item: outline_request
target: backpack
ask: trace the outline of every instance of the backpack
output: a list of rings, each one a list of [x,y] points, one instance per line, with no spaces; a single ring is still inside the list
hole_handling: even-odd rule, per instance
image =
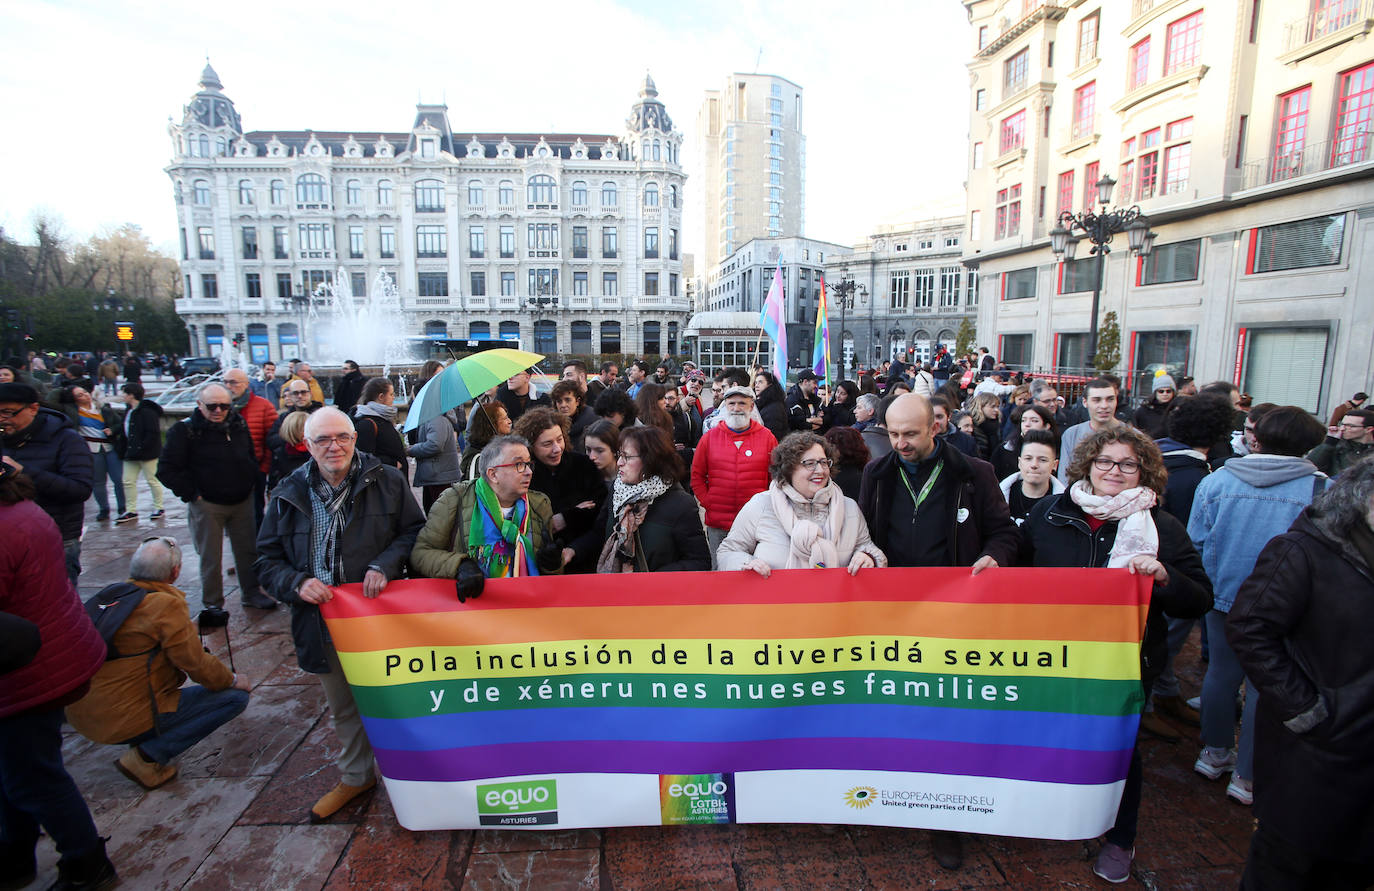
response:
[[[147,593],[145,589],[130,582],[119,582],[108,585],[84,602],[85,609],[107,647],[106,661],[147,655],[146,666],[150,707],[155,731],[160,733],[157,704],[151,681],[151,664],[161,648],[159,643],[147,650],[135,653],[120,653],[112,643],[116,634],[132,613],[143,601]]]

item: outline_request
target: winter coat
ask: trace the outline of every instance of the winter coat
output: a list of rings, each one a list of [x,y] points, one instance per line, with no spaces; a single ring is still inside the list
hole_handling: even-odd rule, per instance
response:
[[[90,690],[81,700],[67,707],[66,715],[73,728],[93,742],[119,743],[154,729],[150,687],[160,714],[177,711],[181,687],[187,677],[211,691],[227,690],[233,683],[233,672],[218,659],[206,651],[191,620],[185,593],[169,584],[134,579],[129,580],[148,592],[115,634],[112,643],[123,657],[106,661],[91,681]]]
[[[814,394],[807,396],[802,390],[799,384],[794,384],[786,393],[785,403],[790,429],[794,431],[809,431],[813,429],[807,419],[819,412],[819,400]]]
[[[839,403],[833,402],[825,407],[823,414],[823,422],[819,432],[827,431],[833,427],[852,427],[855,421],[852,403]]]
[[[357,436],[356,450],[376,456],[385,465],[395,467],[408,477],[408,464],[406,460],[406,446],[395,426],[390,420],[364,411],[365,406],[360,406],[355,411],[353,419]]]
[[[1186,526],[1189,520],[1197,487],[1211,471],[1206,455],[1178,441],[1168,438],[1160,438],[1155,442],[1161,452],[1168,476],[1164,495],[1160,505]]]
[[[833,465],[831,475],[833,480],[845,495],[857,502],[862,483],[863,464],[843,462]]]
[[[864,441],[868,447],[872,459],[876,460],[892,452],[889,435],[885,427],[873,425],[861,431]]]
[[[471,520],[478,503],[474,480],[458,483],[448,488],[432,506],[428,518],[416,538],[410,557],[414,572],[418,577],[456,579],[460,563],[469,557],[467,546]],[[531,489],[527,494],[529,511],[528,534],[535,553],[530,555],[532,560],[543,546],[552,539],[552,512],[548,496]]]
[[[783,526],[773,506],[772,485],[769,490],[756,494],[741,509],[729,533],[717,551],[717,567],[721,570],[740,570],[751,559],[759,559],[774,569],[786,569],[791,550],[791,531]],[[836,548],[838,560],[837,567],[847,567],[856,552],[870,554],[879,568],[887,566],[887,557],[871,540],[867,524],[855,500],[842,496],[844,507],[843,524],[831,540]],[[805,517],[805,507],[793,506],[799,519]]]
[[[268,487],[273,488],[283,479],[297,468],[309,461],[311,457],[304,441],[294,446],[286,442],[282,437],[280,432],[284,420],[291,414],[292,410],[280,412],[266,438],[267,447],[273,456],[268,476]],[[307,409],[294,409],[300,411],[314,411],[315,407]]]
[[[506,383],[502,383],[497,387],[496,398],[506,409],[512,424],[526,411],[533,407],[540,406],[549,406],[548,396],[537,396],[532,383],[525,395],[516,394],[509,389]]]
[[[728,531],[740,509],[753,495],[766,489],[769,482],[768,466],[771,454],[777,443],[773,434],[759,422],[753,420],[744,431],[736,433],[723,422],[713,427],[699,442],[692,462],[691,475],[691,490],[705,509],[705,526]]]
[[[575,451],[582,452],[584,448],[584,437],[586,429],[600,419],[588,404],[584,404],[579,407],[578,412],[572,417],[568,436],[569,446]]]
[[[334,389],[334,406],[346,412],[357,404],[365,384],[365,379],[361,371],[355,370],[345,373],[339,380]]]
[[[775,440],[779,442],[794,429],[803,429],[790,424],[787,410],[781,388],[770,386],[757,396],[755,406],[763,423],[773,435]],[[811,429],[808,424],[804,429]]]
[[[953,496],[946,500],[950,506],[947,566],[970,566],[984,555],[992,556],[1001,567],[1015,566],[1019,545],[1019,536],[991,466],[986,462],[968,456],[947,444],[942,444],[944,473],[953,485]],[[888,519],[894,493],[903,487],[897,474],[903,472],[896,451],[870,462],[865,469],[858,503],[867,523],[874,544],[888,554]]]
[[[8,456],[23,467],[23,473],[33,481],[38,490],[34,502],[54,519],[64,542],[80,538],[84,519],[84,504],[93,492],[93,458],[86,441],[61,411],[41,405],[36,415],[28,427],[18,433],[0,438],[0,455]]]
[[[140,360],[134,356],[130,356],[125,362],[123,368],[126,382],[138,382],[141,378],[142,364]]]
[[[1190,619],[1203,616],[1213,605],[1212,585],[1200,559],[1181,522],[1157,505],[1151,512],[1159,537],[1158,558],[1168,574],[1168,584],[1154,584],[1140,654],[1142,683],[1148,688],[1163,669],[1167,653],[1167,617]],[[1116,537],[1118,521],[1107,521],[1093,532],[1083,511],[1067,492],[1042,498],[1021,528],[1024,544],[1022,558],[1026,564],[1041,567],[1105,567]]]
[[[161,428],[162,406],[151,400],[145,399],[139,401],[137,405],[127,411],[121,425],[125,433],[124,449],[121,457],[126,461],[147,461],[159,458],[163,448],[163,437]]]
[[[12,505],[0,505],[0,568],[0,611],[37,625],[41,643],[37,655],[24,666],[0,676],[0,719],[75,697],[105,661],[106,646],[86,614],[82,604],[67,577],[62,538],[52,518],[33,501],[21,501]],[[89,460],[89,452],[83,443],[80,447]]]
[[[1164,439],[1167,435],[1167,420],[1169,414],[1177,404],[1177,398],[1161,404],[1152,398],[1139,406],[1134,413],[1132,421],[1134,425],[1152,439]]]
[[[711,569],[711,556],[696,500],[676,483],[651,503],[637,532],[636,555],[637,571],[660,572],[687,571],[706,571]],[[608,492],[592,529],[572,545],[578,562],[595,564],[608,538],[613,534],[615,519],[611,514],[612,500]]]
[[[565,529],[556,536],[562,541],[569,542],[592,528],[608,492],[601,472],[589,458],[582,454],[565,450],[558,465],[552,468],[535,458],[530,488],[547,496],[550,503],[551,515],[562,514],[566,523]],[[588,501],[595,503],[591,508],[579,508],[575,506]]]
[[[461,479],[457,433],[455,428],[456,418],[452,412],[446,412],[419,426],[416,430],[416,442],[409,447],[409,455],[416,459],[415,475],[412,484],[416,487],[435,485],[449,485]]]
[[[1334,479],[1355,463],[1374,454],[1374,444],[1367,444],[1349,440],[1328,438],[1307,454],[1307,458],[1320,470]]]
[[[987,418],[982,422],[974,425],[973,437],[977,446],[977,456],[985,461],[990,461],[993,450],[1001,446],[1000,433],[1000,425],[996,418]]]
[[[1286,841],[1318,856],[1374,863],[1374,718],[1374,647],[1369,646],[1369,630],[1374,627],[1374,567],[1327,518],[1310,506],[1297,518],[1290,531],[1269,542],[1259,556],[1255,569],[1239,590],[1226,625],[1226,637],[1246,675],[1259,693],[1255,749],[1255,814],[1263,824]]]
[[[1303,457],[1256,454],[1230,460],[1220,469],[1204,478],[1196,489],[1187,529],[1214,587],[1214,609],[1228,613],[1242,584],[1250,576],[1261,550],[1272,539],[1286,532],[1305,507],[1329,484],[1329,480]]]
[[[993,466],[995,475],[1004,480],[1009,476],[1019,472],[1020,438],[1019,432],[1009,437],[994,449],[990,458],[990,462]],[[1059,491],[1063,489],[1064,484],[1060,483],[1060,488],[1054,491]]]
[[[316,674],[329,672],[325,648],[330,639],[318,606],[299,599],[300,586],[314,575],[311,560],[312,518],[308,476],[313,463],[307,463],[291,473],[271,494],[257,539],[257,558],[254,567],[261,585],[271,597],[290,605],[292,635],[300,668]],[[360,455],[360,470],[351,490],[352,509],[338,545],[343,556],[344,576],[337,584],[361,582],[369,568],[379,568],[389,582],[401,578],[424,516],[403,476],[396,469],[383,466],[372,456]]]
[[[223,424],[211,424],[197,408],[187,419],[177,422],[168,431],[164,450],[158,465],[156,477],[184,502],[193,503],[198,497],[219,505],[236,505],[250,497],[253,491],[259,467],[247,423],[234,411]]]
[[[267,441],[269,433],[275,425],[278,418],[278,412],[270,401],[251,393],[246,404],[237,410],[248,426],[260,472],[265,473],[271,468],[272,454]]]

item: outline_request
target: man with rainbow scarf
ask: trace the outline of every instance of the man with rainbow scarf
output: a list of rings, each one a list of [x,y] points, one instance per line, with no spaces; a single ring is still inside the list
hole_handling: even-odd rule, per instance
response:
[[[552,509],[547,495],[529,490],[533,468],[528,443],[518,435],[497,436],[484,447],[478,459],[479,475],[473,480],[461,482],[447,489],[434,505],[412,551],[411,564],[417,576],[455,579],[459,601],[480,595],[485,579],[561,573],[561,551],[552,534]]]

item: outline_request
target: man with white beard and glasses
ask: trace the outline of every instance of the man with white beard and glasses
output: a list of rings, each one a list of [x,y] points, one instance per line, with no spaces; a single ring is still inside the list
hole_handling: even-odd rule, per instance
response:
[[[754,406],[754,393],[748,386],[734,385],[724,391],[718,415],[721,419],[699,441],[691,466],[691,489],[705,509],[705,529],[712,558],[712,569],[716,564],[716,551],[727,535],[739,511],[752,496],[765,490],[769,483],[769,462],[777,439],[761,422],[751,417]]]

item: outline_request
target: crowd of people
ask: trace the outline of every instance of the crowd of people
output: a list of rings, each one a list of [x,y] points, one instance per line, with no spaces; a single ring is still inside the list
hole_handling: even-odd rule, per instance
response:
[[[1133,412],[1111,375],[1082,382],[1080,398],[1065,399],[1052,380],[1023,378],[999,367],[988,353],[957,362],[943,350],[932,365],[891,365],[829,387],[806,370],[787,386],[766,369],[672,370],[666,365],[568,362],[548,394],[522,371],[481,397],[399,433],[394,383],[349,363],[327,399],[309,364],[294,361],[281,378],[270,362],[255,377],[235,368],[199,390],[194,411],[162,434],[161,411],[135,379],[120,386],[121,412],[88,379],[67,373],[44,395],[18,363],[0,366],[0,515],[13,534],[0,538],[0,795],[0,883],[31,875],[39,825],[58,845],[60,887],[103,887],[115,872],[59,753],[62,716],[91,740],[124,746],[119,770],[150,790],[176,776],[176,756],[245,709],[249,685],[198,645],[196,633],[228,624],[221,550],[229,538],[244,609],[267,610],[286,603],[300,668],[320,677],[340,746],[340,782],[310,808],[311,820],[324,820],[376,783],[371,749],[319,608],[340,584],[360,583],[369,598],[404,576],[452,579],[458,600],[481,596],[487,579],[569,573],[843,569],[881,586],[883,567],[962,566],[975,575],[1013,566],[1122,568],[1154,580],[1140,652],[1144,731],[1177,743],[1181,735],[1161,715],[1199,727],[1198,775],[1229,779],[1224,794],[1258,816],[1243,887],[1359,888],[1374,880],[1374,782],[1365,747],[1374,743],[1374,651],[1361,644],[1374,616],[1374,415],[1359,392],[1325,426],[1299,406],[1251,405],[1226,381],[1199,387],[1161,372]],[[137,603],[117,630],[90,624],[75,593],[86,500],[95,497],[98,522],[136,523],[140,476],[152,492],[155,520],[164,515],[164,486],[185,503],[199,565],[202,611],[193,618],[177,582],[182,560],[174,537],[153,537],[137,548],[125,586],[101,592],[105,601]],[[1093,871],[1111,883],[1129,878],[1144,787],[1138,749]],[[1185,699],[1173,665],[1200,619],[1206,671],[1199,697]],[[956,832],[935,832],[931,843],[942,866],[960,868],[963,842]],[[445,371],[437,360],[421,368],[420,385]]]

